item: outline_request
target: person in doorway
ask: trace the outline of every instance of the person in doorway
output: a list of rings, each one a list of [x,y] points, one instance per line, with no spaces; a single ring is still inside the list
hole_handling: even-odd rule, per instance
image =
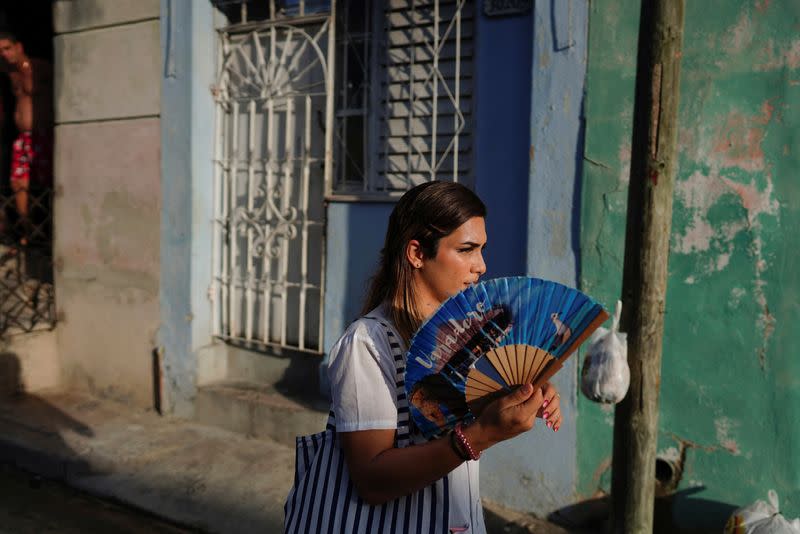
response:
[[[52,187],[53,96],[52,67],[47,61],[29,57],[26,53],[23,45],[13,33],[0,30],[0,57],[3,71],[9,76],[14,97],[13,114],[17,135],[12,145],[10,183],[14,196],[20,229],[20,245],[26,245],[31,235],[31,191]]]
[[[411,495],[407,502],[420,503],[426,511],[405,512],[405,531],[422,533],[436,531],[480,533],[486,532],[478,486],[478,458],[483,450],[533,428],[537,416],[544,419],[548,428],[557,431],[562,423],[559,395],[549,382],[539,389],[527,384],[491,402],[469,426],[456,425],[454,433],[427,441],[411,427],[413,446],[397,447],[399,405],[395,388],[395,367],[390,338],[399,340],[404,355],[414,332],[446,299],[478,281],[486,270],[482,254],[487,241],[485,225],[486,207],[473,191],[457,183],[432,181],[413,188],[400,199],[391,214],[378,270],[371,282],[362,317],[349,326],[330,352],[329,368],[335,431],[353,484],[361,500],[372,506],[400,507],[396,500]],[[375,533],[383,512],[355,515],[359,530]],[[445,512],[446,530],[434,526],[433,516]],[[443,493],[430,490],[444,479]],[[409,401],[419,404],[418,397]]]

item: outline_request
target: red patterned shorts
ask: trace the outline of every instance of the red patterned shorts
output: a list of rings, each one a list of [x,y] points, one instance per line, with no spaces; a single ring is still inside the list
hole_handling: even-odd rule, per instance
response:
[[[10,180],[12,185],[27,188],[30,184],[42,187],[48,187],[52,185],[52,155],[53,149],[52,137],[46,134],[25,131],[20,133],[12,145],[11,172]]]

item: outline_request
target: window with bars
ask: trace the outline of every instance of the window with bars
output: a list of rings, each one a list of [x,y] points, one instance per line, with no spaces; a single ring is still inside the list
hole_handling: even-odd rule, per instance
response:
[[[216,106],[216,152],[214,156],[213,272],[211,289],[214,336],[249,348],[276,347],[321,353],[325,283],[324,197],[358,201],[391,198],[422,182],[437,179],[470,183],[473,7],[467,0],[385,0],[381,3],[352,0],[216,0],[216,5],[229,21],[220,33],[218,82],[213,89]]]
[[[473,45],[475,8],[473,0],[385,0],[374,2],[358,0],[214,0],[233,26],[274,18],[288,19],[335,11],[336,16],[334,152],[335,162],[332,178],[325,188],[328,196],[354,200],[395,196],[419,183],[434,179],[452,180],[471,184],[472,154]]]
[[[220,8],[230,10],[231,24],[220,30],[218,79],[213,91],[216,104],[216,149],[214,157],[213,273],[211,286],[213,335],[232,343],[254,349],[285,348],[316,353],[322,352],[324,276],[324,185],[330,178],[332,167],[333,46],[332,17],[320,2],[239,2],[228,2]],[[267,16],[257,9],[268,4]],[[262,20],[250,20],[255,12]]]
[[[386,0],[381,3],[359,2],[342,2],[337,9],[337,64],[335,145],[337,163],[329,195],[354,200],[397,196],[417,184],[434,179],[458,181],[471,184],[472,152],[471,126],[474,17],[474,4],[466,0]]]

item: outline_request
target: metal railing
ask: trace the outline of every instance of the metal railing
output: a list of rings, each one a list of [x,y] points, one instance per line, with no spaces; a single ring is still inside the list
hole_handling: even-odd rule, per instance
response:
[[[52,329],[56,323],[55,299],[53,281],[52,242],[52,189],[32,189],[28,195],[29,218],[23,219],[17,216],[15,194],[7,190],[0,191],[0,337],[40,330]]]
[[[279,347],[318,353],[322,351],[324,275],[324,189],[331,178],[333,134],[333,17],[334,13],[300,14],[296,17],[272,17],[260,22],[243,21],[220,32],[220,74],[213,91],[217,105],[214,189],[215,206],[213,244],[212,322],[215,336],[251,348]]]
[[[340,66],[337,76],[337,168],[329,197],[338,200],[384,200],[399,196],[417,184],[434,179],[456,181],[468,184],[472,182],[472,139],[471,124],[473,93],[473,63],[475,3],[469,0],[385,0],[378,3],[344,2],[336,9],[339,14],[337,62]]]

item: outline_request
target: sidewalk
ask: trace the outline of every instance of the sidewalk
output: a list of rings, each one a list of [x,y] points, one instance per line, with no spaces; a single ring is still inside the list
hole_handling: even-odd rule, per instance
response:
[[[280,532],[283,520],[283,501],[293,478],[294,452],[286,447],[267,440],[252,440],[218,429],[161,417],[152,412],[132,411],[123,405],[74,393],[54,393],[45,395],[30,395],[0,402],[0,459],[49,478],[59,479],[76,488],[146,510],[179,523],[211,532]]]
[[[202,531],[223,533],[260,532],[281,533],[283,518],[283,502],[293,479],[294,450],[267,439],[249,439],[238,434],[190,422],[161,417],[152,411],[134,411],[125,405],[72,392],[55,392],[0,400],[0,460],[49,478],[61,480],[72,486],[98,496],[112,499]],[[510,533],[562,534],[569,531],[532,517],[486,502],[487,524],[491,534]]]

